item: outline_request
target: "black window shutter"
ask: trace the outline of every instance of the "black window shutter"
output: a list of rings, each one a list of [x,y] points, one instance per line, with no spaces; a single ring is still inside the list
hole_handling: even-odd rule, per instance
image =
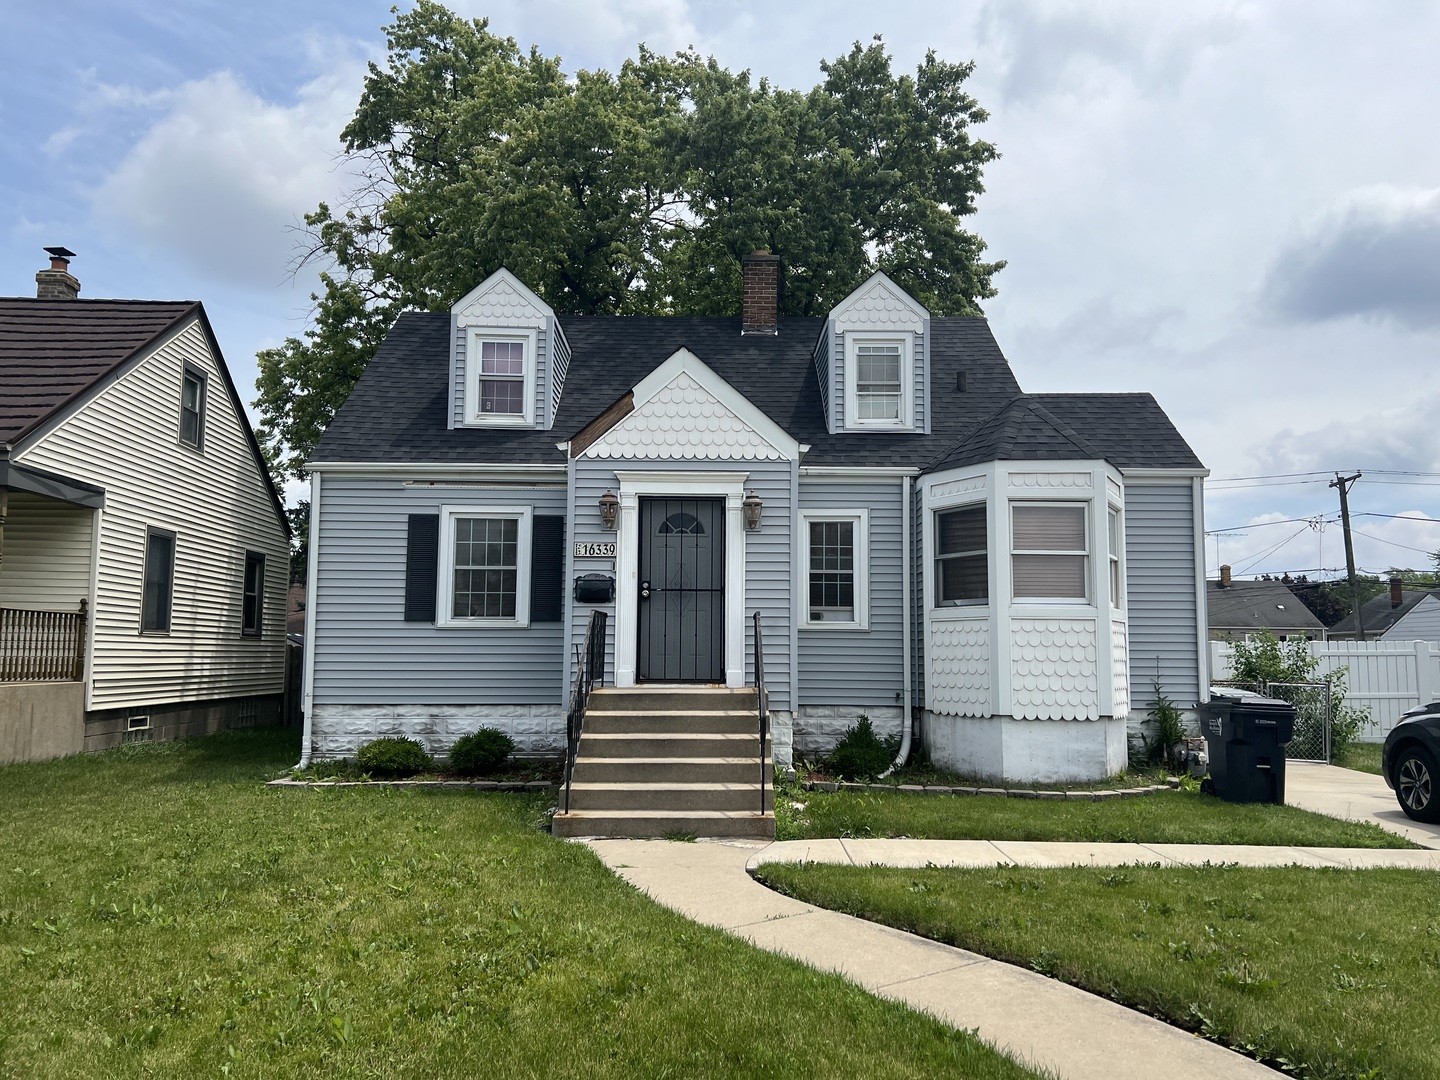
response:
[[[439,514],[413,514],[408,516],[404,621],[434,622],[436,618],[436,599],[438,568]]]
[[[557,623],[563,621],[563,594],[565,518],[561,516],[538,516],[533,517],[531,565],[531,597],[530,618],[532,623]]]

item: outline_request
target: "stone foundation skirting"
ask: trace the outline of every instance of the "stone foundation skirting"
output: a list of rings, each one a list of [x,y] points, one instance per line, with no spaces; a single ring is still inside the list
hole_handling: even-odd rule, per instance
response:
[[[904,712],[901,706],[807,705],[801,705],[796,711],[794,719],[793,751],[805,760],[816,760],[828,754],[848,729],[854,726],[862,714],[869,717],[876,735],[882,738],[897,737],[902,734]]]
[[[218,731],[279,724],[283,717],[283,696],[274,694],[106,709],[86,712],[84,727],[84,751],[97,751],[132,742],[163,741],[214,734]]]
[[[360,746],[381,737],[404,737],[416,740],[432,755],[446,758],[457,739],[485,727],[501,731],[514,740],[518,757],[561,757],[567,744],[563,705],[374,705],[315,705],[311,721],[311,759],[328,760],[354,757]]]

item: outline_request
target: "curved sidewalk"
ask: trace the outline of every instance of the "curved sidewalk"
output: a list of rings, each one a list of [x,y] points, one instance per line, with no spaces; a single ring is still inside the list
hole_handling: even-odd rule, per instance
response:
[[[890,844],[891,851],[872,850],[866,858],[897,857],[915,841],[800,841],[769,845],[741,842],[678,843],[659,840],[589,840],[588,844],[611,869],[659,902],[695,920],[728,931],[760,947],[845,976],[868,991],[929,1013],[955,1028],[975,1030],[981,1039],[1023,1062],[1069,1080],[1148,1080],[1162,1074],[1169,1080],[1260,1080],[1278,1075],[1254,1061],[1127,1008],[1052,979],[973,953],[785,897],[752,880],[746,865],[776,860],[769,853],[780,848],[788,861],[798,861],[802,847],[854,859],[843,846]],[[1005,847],[1090,849],[1097,857],[1142,845],[1010,845]],[[1068,856],[1056,851],[1035,865],[1051,865]],[[991,849],[983,865],[1010,862]],[[1237,861],[1217,856],[1237,849],[1216,848],[1209,861]],[[1145,845],[1143,862],[1163,861]],[[1393,855],[1440,855],[1436,852],[1388,852]]]

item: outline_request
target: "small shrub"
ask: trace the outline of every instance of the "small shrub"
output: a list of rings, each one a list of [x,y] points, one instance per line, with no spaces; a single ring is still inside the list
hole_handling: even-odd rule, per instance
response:
[[[458,774],[470,776],[485,776],[493,773],[503,766],[515,747],[513,740],[502,732],[487,727],[457,739],[451,750],[449,757],[450,770]]]
[[[1188,734],[1184,725],[1182,711],[1170,697],[1165,693],[1157,680],[1154,685],[1154,702],[1148,716],[1154,737],[1141,732],[1140,736],[1147,764],[1162,766],[1174,772],[1183,771],[1184,753],[1184,741]]]
[[[825,763],[827,771],[838,779],[853,781],[870,781],[888,768],[898,752],[899,740],[894,738],[883,740],[876,735],[869,717],[862,714],[854,725],[848,729],[827,758]]]
[[[363,770],[375,776],[386,777],[406,777],[422,772],[431,767],[433,761],[419,742],[406,738],[391,737],[378,739],[364,745],[358,751],[357,762]]]

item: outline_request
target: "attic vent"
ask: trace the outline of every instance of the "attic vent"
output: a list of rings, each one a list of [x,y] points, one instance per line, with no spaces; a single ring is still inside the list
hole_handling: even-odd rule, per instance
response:
[[[967,391],[967,373],[963,371],[959,371],[956,376],[955,391],[963,393]]]

